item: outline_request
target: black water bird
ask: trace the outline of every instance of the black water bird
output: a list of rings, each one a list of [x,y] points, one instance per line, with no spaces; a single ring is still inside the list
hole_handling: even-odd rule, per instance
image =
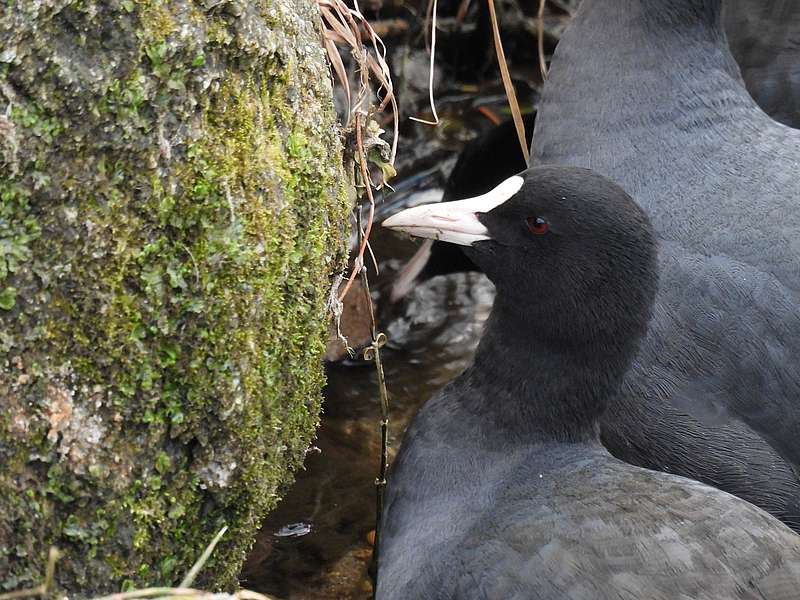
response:
[[[718,1],[678,0],[667,6],[658,0],[588,0],[557,50],[541,105],[541,115],[532,150],[535,162],[590,166],[622,183],[649,213],[661,238],[666,259],[656,318],[618,397],[612,399],[602,437],[613,454],[634,464],[695,478],[751,501],[800,531],[800,256],[800,133],[774,122],[757,107],[744,89],[720,31]],[[511,127],[505,136],[486,138],[482,154],[491,156],[496,145],[517,146]],[[464,157],[462,172],[481,171],[471,154]],[[486,168],[484,186],[492,182],[492,169]]]
[[[540,104],[531,155],[533,164],[556,164],[589,167],[619,183],[648,214],[661,241],[664,257],[658,307],[648,334],[603,423],[603,440],[615,455],[634,464],[685,475],[716,486],[755,503],[800,531],[800,216],[800,131],[775,122],[757,106],[745,89],[721,28],[721,0],[585,0],[556,50]]]
[[[621,188],[588,170],[567,167],[537,167],[511,178],[486,195],[462,201],[410,208],[384,222],[385,226],[462,245],[498,288],[496,300],[472,365],[424,405],[408,429],[390,476],[380,546],[377,599],[674,600],[787,600],[796,598],[800,583],[800,537],[765,512],[725,492],[679,476],[638,468],[613,458],[599,442],[599,420],[609,400],[613,398],[647,328],[658,284],[658,266],[654,235],[646,215]]]

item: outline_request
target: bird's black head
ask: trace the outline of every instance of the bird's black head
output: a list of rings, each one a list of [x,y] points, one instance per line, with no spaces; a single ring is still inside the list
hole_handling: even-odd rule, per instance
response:
[[[416,207],[402,212],[384,222],[385,226],[425,237],[430,237],[463,245],[467,254],[493,281],[498,291],[496,306],[528,331],[552,344],[596,348],[616,341],[630,353],[645,332],[657,286],[656,248],[652,228],[647,217],[629,195],[611,181],[589,170],[570,167],[543,166],[529,169],[507,180],[485,195],[466,200]]]

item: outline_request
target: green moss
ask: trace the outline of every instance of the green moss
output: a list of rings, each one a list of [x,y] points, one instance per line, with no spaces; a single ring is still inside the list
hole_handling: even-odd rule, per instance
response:
[[[31,244],[40,237],[40,230],[36,217],[30,214],[30,193],[15,182],[6,179],[0,181],[0,284],[26,264],[32,258]]]
[[[168,3],[160,0],[139,0],[139,2],[124,6],[125,11],[132,12],[138,6],[140,13],[142,37],[157,40],[166,40],[175,30],[177,25]]]
[[[303,456],[318,421],[323,376],[320,362],[326,326],[325,308],[331,273],[341,267],[347,206],[323,54],[296,56],[295,49],[317,41],[315,25],[288,35],[256,17],[228,11],[200,12],[193,3],[153,2],[72,3],[59,13],[31,16],[19,8],[0,16],[0,30],[12,31],[20,60],[0,76],[13,76],[25,99],[15,98],[10,116],[19,143],[18,170],[0,177],[0,343],[7,353],[0,374],[0,540],[0,579],[8,589],[40,579],[48,546],[55,543],[67,551],[59,566],[59,584],[76,594],[116,591],[128,585],[175,583],[223,523],[231,529],[206,570],[206,584],[218,587],[232,584],[260,520],[275,503]],[[63,35],[62,18],[79,23],[70,59],[39,51],[55,33]],[[285,2],[275,14],[315,18],[314,2]],[[115,30],[114,55],[85,33]],[[83,60],[96,66],[92,73],[69,69]]]

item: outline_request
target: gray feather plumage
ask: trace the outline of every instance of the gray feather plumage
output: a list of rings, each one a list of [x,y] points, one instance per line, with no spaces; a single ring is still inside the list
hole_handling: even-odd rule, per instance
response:
[[[800,526],[800,316],[800,131],[775,122],[758,107],[746,91],[719,24],[719,2],[698,0],[667,3],[654,0],[587,0],[558,47],[538,115],[531,162],[587,166],[620,183],[647,212],[662,240],[662,283],[651,331],[604,425],[603,437],[614,454],[628,461],[697,478],[757,503],[796,528]],[[763,486],[764,474],[775,476]]]

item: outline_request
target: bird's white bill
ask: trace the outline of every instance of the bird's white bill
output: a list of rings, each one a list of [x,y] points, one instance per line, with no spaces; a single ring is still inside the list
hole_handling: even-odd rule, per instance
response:
[[[490,239],[487,228],[478,220],[478,214],[489,212],[515,195],[523,185],[524,179],[516,174],[503,182],[487,193],[477,197],[456,201],[422,205],[404,210],[383,221],[382,226],[392,229],[405,232],[418,237],[430,238],[461,245],[469,246],[476,242]]]

